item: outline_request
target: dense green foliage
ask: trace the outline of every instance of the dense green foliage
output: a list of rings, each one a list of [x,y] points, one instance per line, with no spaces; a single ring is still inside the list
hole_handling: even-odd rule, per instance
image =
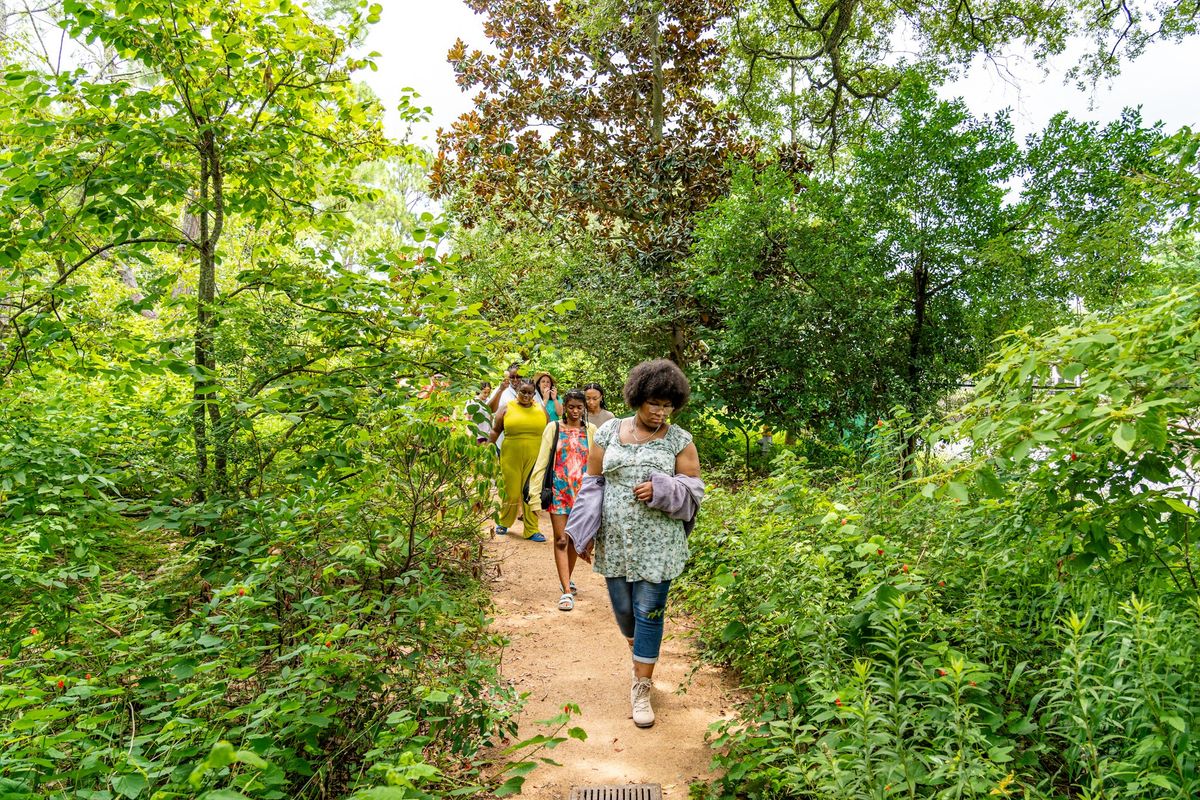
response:
[[[810,429],[834,442],[899,404],[918,416],[931,409],[983,364],[996,336],[1028,324],[1039,330],[1056,325],[1080,300],[1099,308],[1129,295],[1156,277],[1141,265],[1168,213],[1125,180],[1129,174],[1162,175],[1165,169],[1152,153],[1162,134],[1143,127],[1136,112],[1102,128],[1060,115],[1022,150],[1006,118],[974,120],[960,101],[939,101],[925,85],[915,83],[897,93],[893,124],[872,135],[847,172],[796,179],[772,167],[746,164],[737,172],[730,192],[702,215],[689,268],[702,312],[702,340],[710,346],[699,362],[701,381],[714,399],[790,430]],[[1018,177],[1024,181],[1019,194],[1008,190]]]
[[[719,494],[692,540],[697,556],[685,586],[708,652],[738,668],[757,696],[745,721],[718,730],[719,761],[729,770],[717,788],[730,796],[907,797],[1021,796],[1034,797],[1190,798],[1200,790],[1196,735],[1200,721],[1200,595],[1194,486],[1200,456],[1192,417],[1200,389],[1194,376],[1176,369],[1200,353],[1200,289],[1194,286],[1111,315],[1096,316],[1043,337],[1016,335],[988,365],[949,442],[970,442],[973,457],[931,458],[916,481],[897,486],[895,455],[906,436],[895,423],[879,423],[864,471],[818,473],[785,453],[770,480],[737,494]]]
[[[845,146],[861,142],[887,115],[887,107],[908,76],[915,74],[939,84],[981,59],[1000,76],[1007,70],[1005,58],[1015,52],[1044,64],[1070,50],[1078,55],[1065,71],[1080,87],[1110,78],[1157,41],[1179,41],[1197,32],[1197,14],[1187,2],[1133,0],[1114,5],[1076,0],[1049,3],[1044,0],[989,0],[972,4],[953,0],[909,0],[903,3],[833,0],[749,0],[737,4],[723,30],[730,49],[721,83],[725,93],[751,126],[777,137],[787,132],[790,141],[803,141],[835,158]]]
[[[497,640],[488,630],[479,529],[489,510],[493,458],[463,428],[458,390],[488,369],[487,353],[498,342],[522,345],[519,319],[500,331],[443,286],[455,260],[437,257],[445,223],[407,213],[401,194],[420,172],[421,155],[383,139],[379,103],[348,76],[369,62],[347,55],[379,8],[332,9],[329,25],[286,3],[196,1],[52,5],[15,34],[0,112],[3,275],[0,284],[0,789],[4,797],[328,797],[423,797],[455,789],[482,791],[480,749],[511,731],[518,700],[497,676]],[[14,42],[36,42],[56,29],[74,39],[69,69]],[[421,391],[439,371],[455,386],[431,394]]]

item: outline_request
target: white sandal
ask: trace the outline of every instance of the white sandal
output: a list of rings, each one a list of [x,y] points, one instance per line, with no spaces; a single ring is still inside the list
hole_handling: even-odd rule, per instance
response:
[[[573,610],[574,604],[574,597],[568,592],[561,594],[557,608],[561,611],[569,611]]]

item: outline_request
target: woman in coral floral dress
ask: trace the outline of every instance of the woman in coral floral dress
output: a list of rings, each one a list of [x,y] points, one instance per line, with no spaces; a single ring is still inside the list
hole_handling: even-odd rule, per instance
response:
[[[585,421],[586,400],[583,393],[576,389],[568,392],[564,398],[564,418],[558,422],[550,422],[543,432],[541,449],[529,483],[530,501],[535,509],[541,505],[541,492],[546,480],[547,469],[551,471],[549,483],[550,501],[545,509],[550,515],[554,540],[554,555],[561,593],[558,603],[559,610],[570,611],[574,606],[575,586],[571,578],[578,556],[565,532],[567,520],[586,471],[591,442],[596,430],[595,426]]]

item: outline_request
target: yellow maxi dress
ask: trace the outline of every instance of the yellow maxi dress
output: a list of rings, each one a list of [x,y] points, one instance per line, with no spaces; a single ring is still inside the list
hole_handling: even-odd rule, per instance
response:
[[[538,518],[535,508],[523,500],[523,487],[533,470],[539,453],[542,435],[547,423],[545,411],[535,403],[526,409],[513,399],[506,407],[504,419],[504,437],[500,453],[500,462],[502,477],[502,507],[499,525],[504,528],[510,527],[516,520],[523,507],[524,535],[527,539],[538,531]],[[538,487],[530,491],[539,491]]]

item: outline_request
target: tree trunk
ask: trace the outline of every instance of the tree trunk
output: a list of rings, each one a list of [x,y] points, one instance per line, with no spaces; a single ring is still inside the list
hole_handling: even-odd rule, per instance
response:
[[[652,64],[651,115],[653,141],[657,144],[661,144],[663,140],[665,115],[664,106],[665,87],[661,49],[660,17],[661,11],[656,7],[652,12],[651,17],[650,43]]]
[[[215,266],[217,247],[223,226],[223,177],[212,131],[207,129],[201,136],[200,149],[201,165],[199,227],[199,271],[197,285],[197,313],[194,340],[194,363],[197,369],[193,381],[193,419],[197,472],[197,498],[204,499],[210,488],[223,489],[227,484],[227,443],[223,441],[219,400],[216,395],[214,340],[216,321],[214,310],[216,289]],[[209,474],[209,449],[214,452],[213,475]]]
[[[203,369],[207,363],[211,337],[210,322],[210,305],[212,296],[215,292],[215,268],[210,257],[211,251],[209,236],[209,214],[207,204],[209,193],[210,170],[208,152],[202,147],[201,152],[199,232],[198,238],[200,255],[197,286],[197,312],[194,336],[194,364],[197,370],[193,377],[193,430],[196,461],[196,486],[193,494],[197,501],[203,501],[207,495],[206,485],[208,478],[208,442],[205,405],[207,390]]]
[[[133,291],[132,297],[134,303],[140,303],[145,297],[140,288],[135,269],[131,264],[125,263],[119,263],[117,266],[118,273],[123,284]],[[150,319],[157,319],[159,315],[152,309],[144,309],[140,312],[143,317]]]
[[[910,330],[907,371],[908,397],[909,410],[915,413],[920,386],[921,368],[919,363],[928,302],[929,278],[924,255],[922,251],[913,272],[913,323]],[[909,433],[906,437],[902,459],[901,472],[903,481],[913,477],[917,444],[915,433]]]

